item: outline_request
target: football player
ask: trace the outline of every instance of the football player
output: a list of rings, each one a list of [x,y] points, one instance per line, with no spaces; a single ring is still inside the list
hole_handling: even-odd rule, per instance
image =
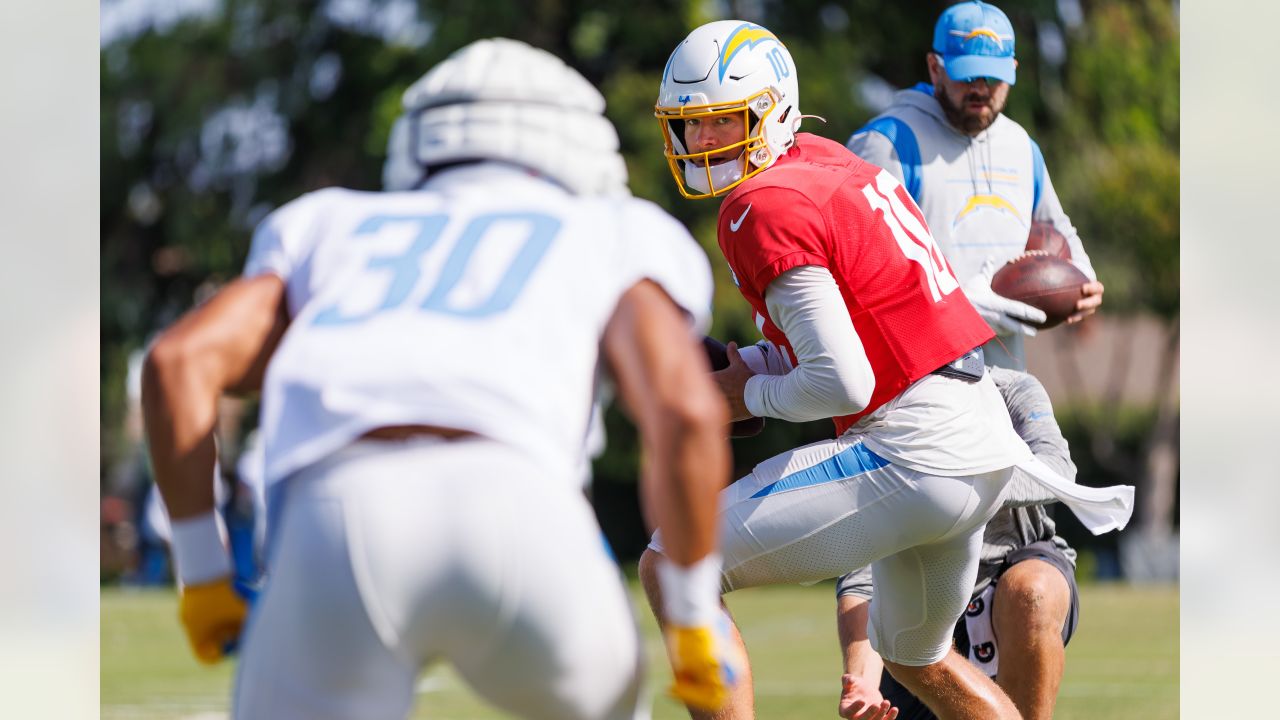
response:
[[[709,320],[711,277],[706,257],[681,225],[655,206],[629,196],[616,134],[597,89],[556,58],[522,43],[497,38],[467,45],[427,74],[404,93],[404,113],[392,130],[383,193],[330,189],[310,193],[274,211],[257,229],[243,276],[164,333],[148,355],[144,383],[146,426],[157,480],[171,511],[182,621],[199,660],[217,661],[238,636],[248,608],[230,582],[230,565],[211,496],[214,406],[220,392],[263,389],[261,428],[270,498],[269,578],[248,625],[233,698],[236,718],[403,718],[410,710],[416,678],[425,663],[447,660],[482,697],[514,715],[551,720],[647,717],[639,682],[641,646],[623,585],[584,494],[602,390],[599,369],[610,374],[641,433],[646,458],[642,492],[648,514],[669,540],[668,560],[660,568],[678,696],[714,710],[733,680],[733,664],[717,634],[719,555],[715,552],[714,495],[728,481],[727,413],[696,339]]]
[[[691,198],[723,197],[718,224],[719,246],[772,352],[788,360],[784,375],[757,374],[730,344],[730,366],[715,375],[735,420],[757,415],[796,421],[833,418],[838,436],[769,458],[722,493],[720,515],[724,591],[770,583],[816,581],[872,564],[876,582],[870,608],[870,639],[891,673],[945,718],[1017,718],[1019,712],[995,684],[951,649],[951,628],[969,600],[985,523],[999,507],[1015,467],[1022,467],[1052,496],[1062,498],[1096,532],[1124,525],[1131,512],[1132,487],[1083,493],[1035,458],[1013,428],[1003,401],[984,368],[980,347],[993,333],[965,297],[911,198],[892,175],[859,159],[840,144],[802,132],[796,68],[783,42],[760,25],[734,20],[704,24],[677,46],[664,69],[656,110],[672,174],[682,194]],[[642,578],[661,622],[661,591],[654,571],[667,543],[660,532],[641,559]],[[752,718],[750,681],[743,679],[722,717]],[[855,718],[890,718],[897,712],[883,701],[854,709]]]

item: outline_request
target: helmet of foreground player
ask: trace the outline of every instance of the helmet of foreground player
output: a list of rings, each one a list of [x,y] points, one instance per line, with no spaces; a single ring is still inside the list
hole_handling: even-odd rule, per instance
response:
[[[393,191],[419,187],[433,167],[467,161],[502,160],[529,168],[582,195],[627,194],[627,176],[616,130],[604,114],[605,98],[583,77],[552,54],[515,40],[495,38],[477,41],[461,48],[418,80],[403,95],[404,112],[392,128],[383,176],[384,188]]]
[[[673,52],[665,67],[655,112],[663,131],[667,161],[683,196],[694,199],[721,195],[769,166],[791,146],[801,121],[795,65],[787,49],[772,32],[761,26],[740,20],[724,20],[706,24],[693,31]],[[686,120],[697,118],[701,120],[736,114],[742,118],[743,139],[707,152],[693,152],[686,146],[684,134]],[[716,162],[712,155],[722,158],[726,149],[741,148],[740,155],[729,161]]]

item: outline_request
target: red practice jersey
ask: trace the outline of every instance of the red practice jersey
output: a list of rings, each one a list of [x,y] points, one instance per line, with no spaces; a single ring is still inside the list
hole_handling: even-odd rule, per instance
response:
[[[764,337],[795,355],[788,340],[769,316],[763,295],[770,282],[789,269],[805,265],[825,266],[834,278],[874,371],[876,383],[869,405],[859,414],[835,417],[837,435],[897,395],[914,382],[995,336],[961,291],[954,274],[930,234],[922,214],[908,193],[889,172],[863,161],[840,144],[803,132],[794,146],[769,169],[739,185],[722,203],[718,224],[719,245]]]

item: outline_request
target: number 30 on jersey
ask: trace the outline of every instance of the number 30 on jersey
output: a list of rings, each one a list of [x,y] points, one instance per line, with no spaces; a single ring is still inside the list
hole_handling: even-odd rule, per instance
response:
[[[418,215],[379,215],[368,218],[356,228],[353,237],[357,239],[373,235],[390,225],[407,223],[417,228],[416,237],[402,254],[371,256],[363,269],[364,281],[386,283],[386,291],[377,306],[364,312],[345,311],[336,304],[325,307],[314,315],[313,326],[339,326],[362,322],[377,314],[398,308],[412,296],[422,295],[422,286],[428,286],[418,310],[464,318],[476,319],[502,313],[512,305],[560,229],[560,220],[544,214],[531,212],[484,214],[472,219],[463,226],[434,276],[423,275],[423,257],[446,233],[450,218],[444,214]],[[522,231],[523,239],[487,297],[464,305],[455,301],[450,295],[468,276],[479,270],[472,261],[477,249],[486,242],[494,242],[493,228],[499,225],[514,226]]]

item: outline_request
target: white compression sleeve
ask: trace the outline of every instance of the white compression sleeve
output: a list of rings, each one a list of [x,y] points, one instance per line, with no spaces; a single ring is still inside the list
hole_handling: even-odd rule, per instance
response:
[[[875,385],[875,377],[861,341],[849,317],[849,313],[834,279],[825,267],[807,265],[788,270],[769,284],[765,298],[770,316],[787,337],[798,360],[797,368],[782,376],[755,375],[746,382],[744,398],[747,408],[755,415],[800,422],[856,413],[868,405]]]
[[[769,340],[760,340],[756,344],[738,348],[740,355],[744,362],[754,373],[768,375],[784,375],[793,369],[784,351]]]

